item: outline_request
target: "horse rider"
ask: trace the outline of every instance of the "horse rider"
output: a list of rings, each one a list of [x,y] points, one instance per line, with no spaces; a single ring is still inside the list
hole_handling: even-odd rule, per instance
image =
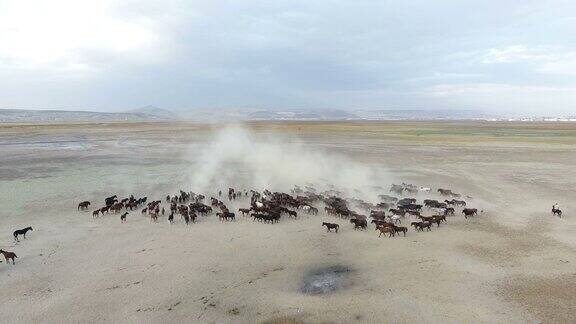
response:
[[[554,212],[560,209],[558,203],[555,203],[552,208],[552,212]]]

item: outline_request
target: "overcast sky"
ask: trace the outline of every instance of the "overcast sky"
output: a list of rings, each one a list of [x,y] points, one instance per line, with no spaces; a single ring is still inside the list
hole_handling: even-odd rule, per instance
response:
[[[172,109],[236,107],[291,108],[410,109],[479,109],[496,113],[526,115],[576,115],[576,1],[487,0],[477,1],[447,0],[396,1],[374,0],[267,0],[145,1],[125,0],[0,0],[0,108],[70,109],[112,111],[151,105]]]

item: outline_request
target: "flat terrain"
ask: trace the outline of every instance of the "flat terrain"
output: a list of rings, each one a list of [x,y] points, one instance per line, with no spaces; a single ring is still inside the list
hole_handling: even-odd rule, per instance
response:
[[[7,265],[0,255],[0,322],[12,323],[113,322],[199,322],[206,323],[249,322],[304,323],[398,322],[463,323],[526,322],[565,323],[576,322],[576,183],[576,123],[402,122],[261,122],[239,126],[178,123],[121,123],[28,125],[0,124],[0,249],[17,252],[16,265]],[[186,227],[179,219],[171,226],[164,216],[155,224],[137,210],[128,214],[128,222],[121,225],[117,213],[93,219],[90,212],[112,194],[144,196],[157,200],[180,189],[202,192],[209,197],[230,186],[243,189],[286,189],[309,182],[319,187],[331,183],[369,200],[387,191],[391,183],[406,182],[433,188],[449,188],[470,197],[467,204],[484,212],[468,220],[459,213],[431,232],[409,231],[407,237],[379,238],[373,227],[365,231],[354,231],[350,222],[320,213],[317,217],[301,213],[297,220],[283,218],[279,224],[264,224],[240,217],[236,222],[220,223],[215,216],[201,217],[197,223]],[[321,296],[302,293],[304,274],[324,267],[342,267],[349,270],[345,285],[339,290]],[[14,243],[12,231],[29,226],[35,229],[24,239]],[[323,221],[340,223],[340,233],[328,233],[320,226]],[[552,217],[549,210],[554,202],[559,202],[565,217]],[[84,200],[93,201],[88,212],[76,211],[77,203]],[[249,206],[245,199],[229,204],[235,208]],[[439,198],[436,194],[418,194],[418,199]]]

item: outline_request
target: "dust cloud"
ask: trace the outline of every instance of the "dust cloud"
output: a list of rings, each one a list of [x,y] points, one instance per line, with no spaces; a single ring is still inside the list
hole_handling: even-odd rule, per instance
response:
[[[363,164],[341,155],[330,152],[320,147],[306,145],[301,139],[275,134],[258,134],[241,125],[227,127],[214,133],[209,140],[208,148],[194,158],[197,162],[191,171],[189,182],[194,192],[210,194],[230,187],[247,190],[261,190],[265,189],[288,192],[296,185],[303,187],[310,186],[319,190],[328,190],[333,189],[358,198],[374,200],[377,194],[375,189],[387,187],[391,181],[391,176],[384,168]]]

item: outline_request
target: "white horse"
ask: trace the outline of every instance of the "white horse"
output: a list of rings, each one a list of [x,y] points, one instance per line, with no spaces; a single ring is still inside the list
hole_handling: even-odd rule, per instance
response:
[[[431,188],[427,187],[421,187],[420,186],[419,191],[429,193],[431,192]]]

